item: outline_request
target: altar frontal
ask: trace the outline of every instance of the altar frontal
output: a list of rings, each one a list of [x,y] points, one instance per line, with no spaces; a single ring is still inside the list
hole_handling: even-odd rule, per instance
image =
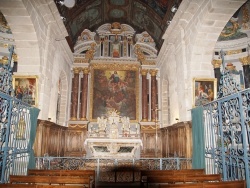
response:
[[[114,110],[109,112],[108,116],[102,116],[97,118],[97,122],[90,122],[88,126],[88,137],[85,141],[84,144],[86,151],[86,157],[89,158],[140,158],[140,150],[142,146],[142,141],[140,138],[140,125],[137,123],[130,123],[129,117],[120,117],[118,111]]]

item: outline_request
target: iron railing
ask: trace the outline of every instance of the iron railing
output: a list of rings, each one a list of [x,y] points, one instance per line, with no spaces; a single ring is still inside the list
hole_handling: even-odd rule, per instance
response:
[[[11,66],[12,56],[14,49],[12,46],[10,49],[10,53],[8,58],[8,62],[2,62],[0,65],[0,183],[4,183],[8,181],[10,174],[22,174],[26,173],[29,159],[29,154],[31,150],[29,147],[30,130],[31,126],[30,119],[30,105],[26,104],[19,100],[13,97],[14,96],[14,92],[12,84],[12,68]]]
[[[206,168],[208,173],[222,173],[224,181],[231,180],[238,180],[245,179],[247,182],[248,188],[250,188],[249,169],[250,155],[249,151],[250,131],[249,114],[250,116],[250,88],[227,96],[203,106],[204,121],[205,135],[205,148]]]
[[[151,158],[129,159],[112,159],[88,158],[82,157],[78,158],[70,157],[51,157],[47,156],[43,157],[36,157],[36,169],[53,169],[76,170],[81,169],[96,170],[96,181],[119,182],[140,181],[140,177],[139,170],[171,170],[188,169],[192,167],[192,160],[189,158]]]

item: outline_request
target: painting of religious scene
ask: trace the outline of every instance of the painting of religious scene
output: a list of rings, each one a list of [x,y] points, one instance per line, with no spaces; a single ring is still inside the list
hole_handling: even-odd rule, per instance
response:
[[[33,106],[37,106],[37,99],[38,95],[37,86],[37,76],[15,76],[14,74],[13,79],[13,88],[15,92],[15,97],[20,100],[28,104]]]
[[[137,76],[137,72],[133,70],[112,70],[94,69],[93,86],[93,100],[92,119],[96,119],[99,117],[107,115],[109,111],[116,110],[120,116],[127,116],[132,120],[136,120],[136,90]]]
[[[194,92],[193,99],[193,105],[194,107],[204,105],[214,100],[215,100],[217,91],[217,79],[215,78],[193,78],[193,94]]]

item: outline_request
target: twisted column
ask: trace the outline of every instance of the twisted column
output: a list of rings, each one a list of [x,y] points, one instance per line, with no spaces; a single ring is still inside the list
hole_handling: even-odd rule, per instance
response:
[[[84,68],[83,71],[83,77],[81,85],[82,89],[81,98],[81,110],[80,119],[82,120],[86,120],[87,118],[86,119],[87,109],[87,102],[88,86],[88,78],[89,70],[88,68]]]
[[[148,104],[147,93],[148,95],[147,88],[147,80],[146,78],[148,70],[143,69],[141,70],[142,82],[142,121],[148,121]]]
[[[70,118],[71,120],[75,120],[77,119],[77,115],[78,101],[78,94],[79,78],[79,70],[78,68],[74,68],[74,79],[73,77],[72,82],[71,99],[71,103]]]

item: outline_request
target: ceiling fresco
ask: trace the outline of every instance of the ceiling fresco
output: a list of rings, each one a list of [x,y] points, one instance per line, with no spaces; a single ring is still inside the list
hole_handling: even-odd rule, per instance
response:
[[[174,15],[175,14],[170,11],[174,4],[178,7],[182,0],[115,0],[76,0],[75,6],[71,8],[61,5],[57,2],[60,0],[55,0],[60,14],[66,19],[64,23],[69,34],[70,42],[73,46],[84,29],[88,29],[95,32],[100,26],[106,23],[119,22],[122,24],[127,24],[131,26],[135,29],[136,33],[140,33],[146,31],[152,36],[156,44],[158,52],[163,42],[162,36],[167,28],[167,21],[171,20]],[[221,41],[233,40],[243,38],[250,34],[250,0],[248,0],[233,16],[225,26],[218,40]],[[0,33],[12,34],[11,29],[9,26],[2,13],[0,11]]]
[[[11,30],[4,16],[0,10],[0,32],[10,34],[12,34]]]
[[[248,37],[248,35],[250,31],[250,17],[249,19],[250,11],[250,1],[247,1],[233,16],[225,26],[221,33],[219,38],[218,41],[223,41],[239,39],[241,38]]]
[[[122,24],[127,24],[131,26],[139,33],[146,31],[153,37],[156,44],[156,48],[159,50],[163,42],[162,37],[168,25],[167,22],[173,18],[174,14],[171,9],[174,5],[178,6],[182,0],[93,0],[76,0],[75,6],[71,8],[68,8],[57,3],[56,3],[61,16],[65,18],[64,22],[70,37],[72,43],[75,44],[78,37],[84,29],[88,29],[94,31],[100,26],[106,23],[120,22]],[[54,1],[58,3],[58,0]]]

